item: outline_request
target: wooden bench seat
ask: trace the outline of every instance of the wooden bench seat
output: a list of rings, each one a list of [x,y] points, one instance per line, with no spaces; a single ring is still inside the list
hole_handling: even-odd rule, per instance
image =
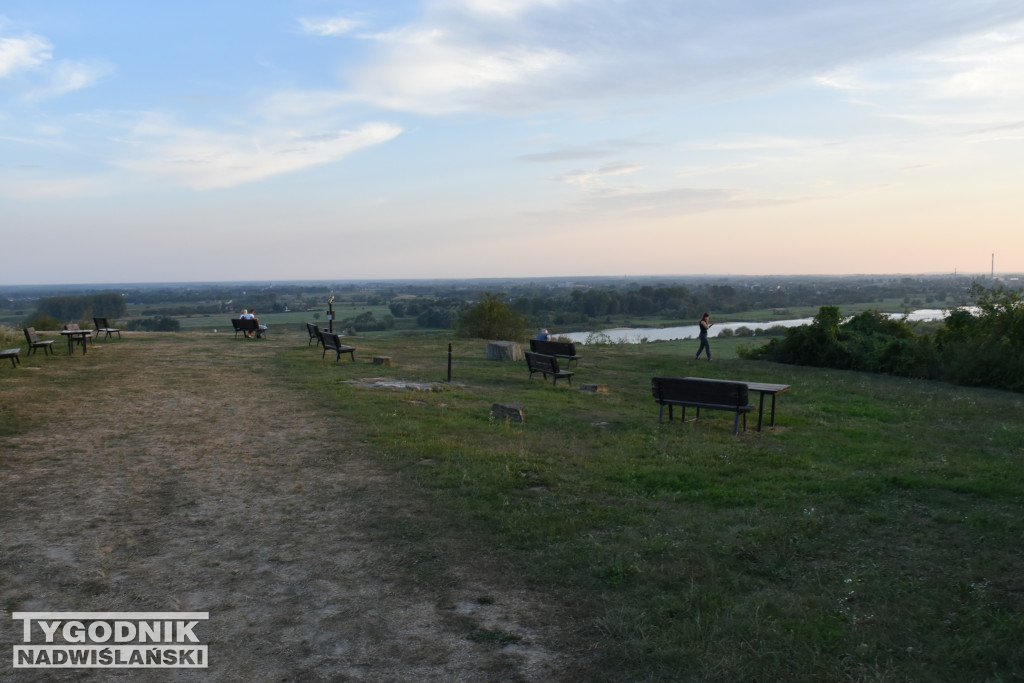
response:
[[[571,387],[573,372],[559,369],[558,360],[555,356],[530,352],[524,353],[529,370],[531,380],[533,374],[540,372],[546,380],[549,374],[553,377],[553,385],[557,385],[558,379],[568,379]]]
[[[315,340],[316,340],[316,346],[320,346],[322,340],[320,335],[321,333],[318,325],[310,323],[305,323],[309,337],[309,341],[307,342],[307,346]]]
[[[336,362],[340,360],[340,356],[344,353],[349,353],[352,361],[354,362],[354,352],[356,348],[342,343],[338,334],[320,331],[320,336],[323,347],[322,358],[324,358],[327,350],[329,349],[336,352]]]
[[[0,350],[0,359],[9,358],[12,363],[12,367],[16,367],[20,362],[19,353],[20,355],[20,348],[12,348],[10,349]]]
[[[568,361],[569,367],[571,367],[573,362],[577,363],[581,357],[576,351],[576,346],[574,342],[569,342],[550,340],[530,339],[530,350],[536,353],[554,356]]]
[[[44,355],[49,355],[52,349],[51,348],[55,340],[41,340],[38,335],[34,327],[28,327],[24,329],[24,333],[29,345],[29,355],[35,353],[38,348],[44,348]]]
[[[120,328],[111,327],[106,317],[95,317],[93,318],[96,329],[95,332],[97,339],[101,333],[104,334],[104,339],[108,338],[115,332],[120,339]]]
[[[682,406],[682,420],[686,419],[686,407],[696,407],[696,419],[699,419],[701,408],[735,412],[733,433],[737,435],[740,417],[743,416],[743,426],[746,431],[746,415],[754,410],[754,406],[748,404],[748,388],[746,383],[697,378],[663,377],[652,377],[652,393],[659,406],[659,421],[661,423],[665,405],[669,407],[669,418],[671,422],[673,406]]]
[[[259,324],[258,320],[253,318],[232,318],[231,320],[233,325],[236,339],[238,333],[243,332],[248,337],[249,333],[256,332],[256,338],[261,338],[267,332],[267,326]]]

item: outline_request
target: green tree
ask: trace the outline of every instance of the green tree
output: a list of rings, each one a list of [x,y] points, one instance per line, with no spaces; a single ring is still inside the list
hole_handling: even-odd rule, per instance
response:
[[[484,292],[482,301],[464,310],[458,317],[457,332],[458,336],[497,340],[523,341],[530,323],[527,317],[499,299],[496,295]]]

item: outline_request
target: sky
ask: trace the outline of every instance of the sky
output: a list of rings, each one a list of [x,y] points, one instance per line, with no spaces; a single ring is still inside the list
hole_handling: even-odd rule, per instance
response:
[[[0,284],[536,277],[571,275],[989,273],[1024,271],[1024,4],[1019,0],[336,0],[130,2],[123,0],[1,0],[0,5]]]

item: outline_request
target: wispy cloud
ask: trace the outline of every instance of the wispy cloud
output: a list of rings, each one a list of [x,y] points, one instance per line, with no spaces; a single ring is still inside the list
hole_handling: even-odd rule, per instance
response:
[[[558,182],[581,185],[590,185],[606,177],[623,175],[635,172],[644,168],[643,164],[631,162],[617,162],[619,163],[608,164],[591,170],[577,170],[559,175],[554,180]]]
[[[914,0],[874,0],[832,5],[806,1],[766,4],[758,0],[733,0],[728,9],[651,2],[641,7],[616,0],[592,0],[586,4],[549,0],[436,0],[427,4],[421,20],[364,38],[379,42],[378,56],[353,70],[351,82],[359,95],[382,106],[435,114],[471,110],[504,112],[547,111],[568,106],[654,97],[730,99],[816,77],[832,80],[832,85],[846,85],[840,78],[847,66],[919,53],[942,41],[968,36],[1024,18],[1024,6],[1016,0],[989,0],[984,3],[947,3],[942,12]]]
[[[90,62],[70,60],[53,61],[53,45],[45,38],[29,33],[16,37],[0,35],[0,78],[10,77],[20,72],[27,72],[22,88],[21,98],[25,101],[32,102],[59,96],[91,86],[114,70],[112,65],[104,61],[94,61]],[[3,17],[0,17],[0,31],[4,28]]]
[[[357,128],[331,131],[303,131],[279,129],[259,130],[247,135],[227,135],[219,131],[178,128],[166,121],[158,118],[141,123],[130,140],[134,147],[130,156],[115,162],[117,166],[157,179],[165,180],[199,190],[232,187],[338,160],[357,150],[389,141],[402,133],[399,127],[385,123],[367,123]]]
[[[533,79],[543,77],[547,72],[567,67],[568,56],[556,47],[506,43],[501,45],[478,43],[477,38],[444,30],[428,29],[405,29],[379,34],[371,37],[387,49],[387,55],[352,74],[355,91],[361,97],[381,107],[437,114],[485,108],[487,99],[503,89],[524,87]]]
[[[20,70],[38,67],[52,58],[52,47],[49,42],[40,37],[31,34],[20,37],[0,37],[0,78],[7,77]]]
[[[334,36],[348,34],[360,26],[360,22],[346,17],[330,17],[326,18],[300,18],[299,23],[305,33],[320,36]]]
[[[47,75],[43,83],[25,93],[24,98],[29,101],[37,101],[53,97],[57,97],[90,87],[115,71],[114,65],[106,62],[78,62],[67,60],[62,60],[54,65]]]

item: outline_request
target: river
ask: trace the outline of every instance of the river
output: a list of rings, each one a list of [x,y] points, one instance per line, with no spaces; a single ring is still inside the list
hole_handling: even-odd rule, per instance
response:
[[[699,328],[697,324],[683,326],[660,328],[612,328],[591,332],[552,333],[554,337],[561,339],[565,338],[580,344],[586,344],[593,334],[605,335],[612,343],[638,343],[645,339],[649,341],[663,341],[683,339],[695,339],[699,334]],[[765,322],[730,322],[714,324],[711,330],[712,338],[723,329],[735,330],[742,327],[757,331],[779,326],[790,327],[811,324],[813,317]],[[932,320],[945,318],[946,312],[940,309],[919,309],[908,314],[907,319],[911,321]],[[903,313],[888,313],[891,317],[903,318]]]

